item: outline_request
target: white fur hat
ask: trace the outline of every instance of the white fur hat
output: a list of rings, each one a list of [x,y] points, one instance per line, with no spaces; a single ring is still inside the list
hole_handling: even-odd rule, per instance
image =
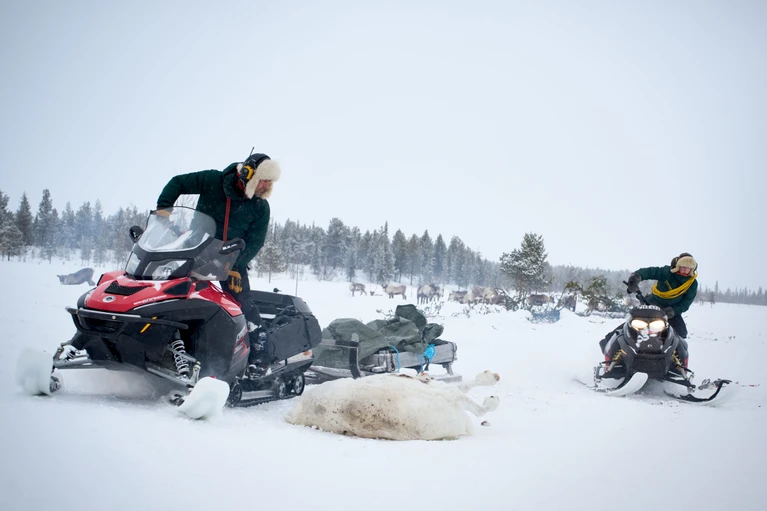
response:
[[[281,174],[281,169],[278,162],[265,155],[260,154],[258,155],[253,155],[244,163],[238,164],[237,170],[239,174],[245,165],[251,165],[255,166],[255,172],[247,181],[245,188],[245,194],[249,199],[254,197],[258,185],[261,180],[268,180],[272,182],[266,191],[264,191],[259,197],[266,199],[272,194],[273,182],[278,180]],[[256,156],[261,158],[252,158]]]
[[[697,263],[691,254],[687,253],[683,253],[678,257],[674,258],[672,261],[671,273],[677,273],[681,267],[687,267],[691,268],[693,273],[697,270]]]

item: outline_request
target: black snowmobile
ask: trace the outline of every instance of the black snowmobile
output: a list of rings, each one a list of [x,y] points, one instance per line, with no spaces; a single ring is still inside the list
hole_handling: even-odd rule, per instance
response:
[[[687,342],[676,334],[663,310],[656,306],[648,304],[641,293],[637,291],[636,296],[644,304],[632,309],[625,323],[605,338],[601,343],[605,359],[594,370],[594,390],[617,396],[631,394],[640,390],[649,378],[663,382],[665,391],[670,396],[689,402],[710,403],[721,402],[726,394],[721,391],[731,380],[718,379],[714,381],[706,380],[698,387],[692,383],[694,372],[687,367],[688,355]],[[710,394],[705,397],[696,394],[698,390],[706,390]]]
[[[169,218],[151,213],[145,231],[135,226],[130,229],[134,245],[124,270],[103,274],[95,287],[79,298],[77,307],[68,307],[77,331],[72,339],[61,344],[54,356],[28,351],[22,354],[17,371],[17,380],[28,392],[49,394],[61,388],[61,380],[56,369],[95,367],[120,370],[129,369],[144,371],[173,384],[177,389],[167,397],[190,417],[199,418],[217,413],[223,405],[244,406],[300,395],[305,387],[305,372],[314,362],[310,350],[321,341],[321,330],[309,307],[298,297],[252,290],[249,297],[258,308],[262,319],[258,334],[267,336],[266,344],[271,365],[265,376],[254,376],[247,369],[250,350],[249,327],[237,301],[210,281],[225,280],[244,243],[241,239],[224,242],[215,238],[215,222],[209,216],[189,208],[171,208]]]

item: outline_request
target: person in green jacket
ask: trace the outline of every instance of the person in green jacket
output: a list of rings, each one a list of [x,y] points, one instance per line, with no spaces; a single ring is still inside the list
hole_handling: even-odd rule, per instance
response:
[[[651,267],[641,268],[631,274],[627,282],[627,292],[636,293],[639,289],[639,283],[643,280],[657,280],[650,293],[644,298],[648,303],[660,307],[666,315],[669,324],[681,339],[681,345],[678,349],[683,366],[686,367],[689,354],[686,338],[689,333],[681,314],[688,310],[697,293],[697,263],[691,254],[685,252],[673,258],[670,265],[661,267]],[[622,325],[606,335],[600,342],[601,350],[606,356],[610,356],[612,351],[610,340],[622,330]]]
[[[270,207],[266,199],[271,195],[273,183],[279,179],[281,172],[279,164],[264,153],[251,154],[244,162],[232,163],[223,170],[206,170],[173,176],[163,189],[157,201],[158,215],[162,215],[164,209],[172,207],[181,194],[200,194],[196,209],[212,217],[216,223],[216,237],[223,240],[242,238],[246,245],[234,264],[227,280],[220,283],[223,290],[227,291],[238,301],[251,329],[251,370],[257,373],[266,371],[269,361],[265,358],[266,337],[258,310],[249,299],[248,265],[262,247],[266,237],[270,215]]]
[[[648,303],[662,308],[675,332],[684,339],[688,333],[686,325],[682,317],[682,313],[686,312],[692,304],[697,293],[698,285],[697,280],[697,263],[691,254],[685,252],[674,258],[670,266],[641,268],[632,273],[628,280],[627,292],[634,293],[638,290],[639,283],[643,280],[657,280],[656,284],[652,288],[651,293],[645,297]]]

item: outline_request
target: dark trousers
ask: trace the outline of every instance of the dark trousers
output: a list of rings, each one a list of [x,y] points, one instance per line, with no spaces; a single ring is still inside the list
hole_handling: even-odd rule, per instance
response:
[[[669,323],[673,328],[677,335],[683,339],[686,339],[688,333],[686,325],[681,315],[675,316],[669,320]]]
[[[241,283],[242,289],[239,293],[235,293],[229,286],[228,281],[220,281],[221,288],[231,295],[239,304],[245,318],[250,323],[255,324],[258,328],[249,334],[251,349],[249,358],[251,363],[256,363],[261,362],[261,356],[265,351],[265,345],[266,339],[265,335],[258,335],[262,332],[266,333],[266,326],[261,318],[259,308],[251,301],[250,294],[249,278],[246,271],[241,274]]]

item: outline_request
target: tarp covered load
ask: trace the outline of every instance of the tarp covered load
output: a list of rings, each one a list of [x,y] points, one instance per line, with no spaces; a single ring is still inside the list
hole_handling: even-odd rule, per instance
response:
[[[359,341],[359,359],[361,360],[383,349],[423,354],[429,344],[434,342],[444,331],[443,326],[435,323],[429,323],[413,304],[397,306],[393,318],[375,320],[365,324],[354,318],[341,318],[333,320],[322,332],[322,338],[348,342],[352,340],[352,334],[357,334]],[[342,369],[349,368],[349,353],[339,348],[320,344],[313,349],[315,361],[314,365]]]

